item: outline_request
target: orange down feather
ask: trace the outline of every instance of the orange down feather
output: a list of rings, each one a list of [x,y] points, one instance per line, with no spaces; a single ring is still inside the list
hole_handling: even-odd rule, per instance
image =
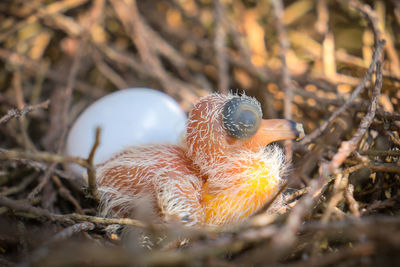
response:
[[[166,221],[179,219],[185,225],[218,225],[238,222],[253,214],[269,201],[280,186],[282,173],[285,169],[284,157],[281,149],[274,145],[267,145],[274,141],[299,138],[303,133],[301,125],[287,120],[263,120],[259,103],[251,97],[214,94],[203,98],[195,105],[189,115],[184,141],[181,145],[152,144],[130,147],[113,156],[112,158],[97,166],[97,180],[101,197],[102,215],[131,217],[144,200],[154,213]]]

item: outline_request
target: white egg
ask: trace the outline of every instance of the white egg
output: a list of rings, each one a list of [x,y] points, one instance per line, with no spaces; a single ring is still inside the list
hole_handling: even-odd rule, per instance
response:
[[[112,93],[103,97],[96,101],[83,111],[74,123],[68,135],[66,146],[66,151],[67,155],[76,156],[87,158],[95,140],[95,130],[97,126],[101,127],[100,145],[97,150],[94,159],[95,164],[103,162],[109,158],[115,153],[129,146],[151,143],[168,143],[175,144],[179,142],[183,135],[187,118],[185,113],[174,99],[166,94],[152,89],[144,88],[129,88]],[[72,164],[67,167],[77,174],[80,175],[85,171],[82,167]]]

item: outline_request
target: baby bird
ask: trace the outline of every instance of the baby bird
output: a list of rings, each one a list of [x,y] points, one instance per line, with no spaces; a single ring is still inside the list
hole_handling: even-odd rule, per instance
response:
[[[281,119],[263,120],[260,103],[253,98],[245,96],[213,94],[202,98],[193,108],[189,115],[184,140],[181,145],[152,144],[130,147],[118,153],[105,162],[97,166],[97,175],[103,215],[129,217],[145,202],[158,217],[168,221],[178,220],[187,225],[222,225],[241,221],[253,214],[269,201],[281,184],[281,176],[285,168],[284,156],[280,148],[274,145],[267,145],[274,141],[301,138],[304,134],[302,126],[291,121]]]

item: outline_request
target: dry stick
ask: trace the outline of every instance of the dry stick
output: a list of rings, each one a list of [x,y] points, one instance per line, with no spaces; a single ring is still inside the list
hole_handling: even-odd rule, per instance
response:
[[[96,180],[96,170],[94,164],[94,159],[95,153],[97,149],[100,144],[100,141],[101,127],[96,127],[95,141],[91,149],[89,156],[87,160],[88,166],[87,165],[88,183],[88,192],[91,197],[95,199],[98,199],[97,185]]]
[[[362,210],[361,215],[365,216],[371,214],[373,214],[380,210],[384,210],[390,208],[398,207],[398,204],[400,200],[400,197],[397,195],[389,199],[381,200],[376,200],[372,203],[368,205],[365,209]]]
[[[324,74],[328,79],[333,81],[336,80],[337,73],[336,70],[335,52],[334,35],[329,30],[329,15],[327,1],[325,0],[317,1],[318,20],[316,24],[317,31],[323,36],[322,47],[322,58]]]
[[[84,214],[84,212],[78,201],[73,196],[69,190],[65,187],[59,178],[55,175],[54,175],[51,177],[53,182],[57,185],[60,196],[67,200],[68,201],[74,206],[78,213],[83,214]]]
[[[377,44],[379,40],[383,39],[383,35],[380,29],[379,24],[379,19],[377,15],[374,10],[372,10],[371,6],[370,6],[366,4],[361,4],[359,1],[355,0],[351,0],[349,3],[352,7],[360,11],[362,13],[361,14],[365,15],[370,22],[374,33],[374,40],[375,44]],[[340,0],[343,2],[347,4],[348,2],[346,1]]]
[[[340,173],[336,175],[332,195],[322,216],[322,217],[321,221],[325,223],[329,221],[330,217],[333,212],[334,208],[336,208],[337,204],[342,200],[344,196],[344,192],[347,187],[348,183],[348,174],[344,175]]]
[[[60,137],[58,141],[57,152],[59,154],[63,147],[68,129],[68,119],[70,106],[75,85],[76,78],[79,70],[82,55],[83,55],[84,48],[88,38],[88,35],[84,35],[82,39],[79,43],[79,47],[77,52],[73,60],[72,66],[69,73],[66,87],[64,93],[64,105],[62,111],[62,121],[61,119],[62,128],[61,126],[62,131]]]
[[[317,231],[322,231],[326,234],[331,236],[336,237],[338,233],[349,238],[353,239],[362,236],[366,237],[367,239],[372,238],[379,239],[383,236],[376,235],[376,231],[371,231],[371,229],[389,229],[395,227],[397,229],[400,222],[400,216],[368,216],[370,217],[365,217],[361,220],[356,219],[351,217],[338,221],[331,221],[326,224],[318,221],[300,226],[299,231],[303,234],[309,233],[313,233]],[[390,234],[393,232],[389,232]]]
[[[40,247],[36,249],[31,253],[30,254],[30,262],[38,262],[49,254],[50,250],[49,251],[49,246],[55,243],[61,242],[66,240],[71,237],[75,234],[77,233],[90,231],[94,229],[95,225],[93,223],[89,222],[81,222],[83,223],[78,223],[71,226],[65,228],[56,234],[51,238],[43,243]]]
[[[50,250],[49,251],[49,246],[53,244],[58,242],[63,241],[71,237],[75,234],[77,233],[90,231],[94,229],[95,225],[93,223],[89,222],[81,222],[83,223],[78,223],[71,226],[65,228],[56,234],[50,239],[48,240],[38,248],[33,251],[30,255],[30,262],[32,263],[33,262],[37,263],[38,262],[49,254]]]
[[[40,161],[58,163],[67,163],[71,162],[79,165],[85,168],[89,167],[88,166],[87,160],[79,157],[66,156],[52,153],[39,151],[33,152],[26,151],[8,150],[0,148],[0,159],[5,160],[12,160],[27,159],[29,160]]]
[[[354,195],[354,186],[351,184],[349,184],[346,189],[345,194],[346,199],[348,203],[350,211],[351,211],[356,218],[360,218],[359,203],[355,200]]]
[[[400,174],[400,167],[398,164],[394,163],[383,163],[379,164],[375,163],[369,163],[364,166],[376,172],[383,172],[396,173]]]
[[[115,224],[126,225],[134,226],[143,228],[148,226],[145,224],[137,220],[125,218],[105,218],[101,217],[78,214],[73,213],[71,214],[56,214],[52,213],[45,209],[39,208],[32,206],[27,202],[23,200],[13,200],[6,197],[0,196],[0,205],[8,208],[16,212],[21,212],[29,214],[40,219],[45,219],[50,221],[55,222],[70,224],[74,224],[77,222],[89,222],[102,224],[107,225]]]
[[[286,55],[289,48],[289,41],[283,21],[284,9],[283,5],[282,0],[273,0],[272,2],[275,18],[276,28],[278,35],[279,42],[280,48],[280,55],[282,66],[282,70],[281,83],[285,93],[284,104],[284,117],[289,120],[292,119],[292,113],[293,91],[293,87],[291,83],[291,76],[288,69]],[[287,161],[291,161],[292,155],[292,140],[286,140],[285,143],[286,157]]]
[[[321,222],[326,224],[329,220],[332,214],[337,208],[338,203],[344,198],[344,193],[347,187],[348,183],[348,174],[339,173],[335,175],[333,190],[332,195],[330,198],[322,215]],[[321,240],[323,236],[322,232],[317,232],[313,237],[313,248],[311,252],[313,258],[314,256],[319,253],[321,244]]]
[[[31,15],[24,20],[15,24],[9,29],[0,34],[0,43],[4,42],[10,35],[22,28],[28,25],[32,24],[36,22],[40,19],[44,17],[53,15],[55,13],[64,12],[81,5],[89,1],[87,0],[66,0],[64,1],[58,1],[54,3],[48,5],[42,8],[39,8],[37,12]]]
[[[133,56],[132,55],[118,50],[110,46],[104,45],[106,44],[97,45],[97,47],[102,54],[111,60],[116,62],[122,65],[127,66],[139,74],[143,77],[157,80],[161,79],[158,72],[154,72],[152,67],[145,65]],[[198,97],[188,96],[186,90],[187,92],[189,88],[192,91],[196,91],[196,94],[200,95],[204,95],[204,92],[200,93],[196,88],[188,83],[183,82],[173,77],[169,77],[173,84],[178,84],[180,85],[179,89],[178,86],[176,89],[180,95],[184,95],[185,106],[190,107],[193,105],[191,104],[198,101]],[[0,50],[0,57],[1,55],[1,48]]]
[[[21,73],[19,69],[17,68],[14,73],[13,76],[13,85],[15,92],[16,100],[18,109],[22,109],[26,104],[24,100],[23,90],[22,88]],[[24,148],[29,150],[34,151],[36,150],[35,146],[29,136],[27,127],[28,129],[29,120],[24,116],[22,116],[18,118],[19,127],[22,137],[23,144]]]
[[[79,69],[81,64],[81,60],[88,42],[90,36],[90,32],[92,27],[95,23],[99,17],[101,13],[102,3],[105,1],[94,1],[93,5],[90,11],[90,16],[88,24],[86,25],[85,30],[82,34],[81,38],[78,43],[78,48],[76,53],[68,76],[67,83],[65,90],[64,101],[64,105],[62,111],[62,131],[59,140],[57,149],[57,153],[60,153],[62,151],[64,144],[66,135],[68,131],[68,122],[69,112],[72,100],[72,94],[73,94]]]
[[[368,258],[368,256],[373,256],[377,251],[376,245],[366,242],[356,245],[353,247],[346,246],[337,249],[337,251],[325,253],[322,255],[315,256],[308,259],[304,261],[300,261],[300,263],[288,266],[295,267],[323,266],[334,266],[341,265],[345,266],[347,262],[347,264],[356,262],[362,258]],[[344,260],[351,260],[349,261],[343,261]]]
[[[186,67],[186,64],[184,56],[180,54],[180,51],[179,51],[173,46],[162,38],[157,31],[156,31],[147,24],[144,24],[144,29],[149,36],[150,40],[154,40],[155,50],[156,52],[169,59],[171,63],[175,65],[181,72],[182,68]]]
[[[37,171],[44,171],[48,169],[47,164],[42,163],[34,160],[21,158],[14,158],[13,160],[17,162],[25,165]],[[58,169],[55,170],[56,175],[65,179],[68,179],[73,180],[71,179],[76,179],[76,176],[75,176],[70,173],[69,172]],[[0,148],[0,155],[2,151]]]
[[[83,52],[83,45],[81,45],[75,57],[68,77],[67,84],[65,91],[64,108],[63,106],[61,125],[62,123],[62,130],[59,140],[58,138],[57,149],[56,147],[57,154],[61,152],[64,142],[66,134],[67,134],[68,112],[71,100],[71,96],[72,94],[76,76],[79,68],[79,64],[81,56]],[[52,175],[57,164],[55,163],[51,163],[48,168],[48,169],[43,176],[40,182],[31,192],[28,196],[29,199],[33,199],[36,195],[40,193],[41,191],[50,179]],[[87,36],[83,38],[87,39]]]
[[[338,109],[333,112],[331,116],[327,120],[311,133],[305,136],[299,143],[302,145],[307,145],[321,135],[333,121],[352,105],[354,101],[358,96],[367,83],[370,79],[378,60],[381,56],[382,50],[384,43],[383,39],[377,43],[377,46],[372,58],[372,62],[368,69],[367,73],[363,78],[360,84],[356,87],[348,100]]]
[[[136,1],[134,0],[128,0],[124,1],[118,0],[120,1],[112,1],[112,4],[120,20],[124,26],[133,43],[134,43],[144,66],[148,68],[155,75],[156,79],[160,82],[167,93],[179,99],[197,101],[199,91],[196,87],[192,85],[173,78],[171,76],[163,67],[161,60],[156,53],[155,46],[149,46],[149,43],[154,42],[146,31],[149,26],[146,23],[139,12]],[[184,107],[188,109],[192,104],[183,101]]]
[[[343,162],[351,153],[357,149],[357,146],[363,136],[369,127],[373,120],[375,116],[375,112],[377,107],[378,98],[382,87],[382,79],[381,62],[379,59],[376,63],[376,79],[375,86],[372,93],[372,97],[371,104],[366,115],[362,119],[358,129],[351,139],[348,141],[343,141],[337,153],[336,153],[327,167],[329,168],[329,172],[335,172]],[[384,43],[384,41],[379,41],[379,43]]]
[[[45,186],[50,179],[57,164],[57,163],[54,162],[49,165],[44,174],[41,178],[39,184],[29,193],[27,198],[31,201],[38,195]]]
[[[36,173],[34,173],[24,178],[22,182],[15,186],[8,188],[0,193],[1,196],[7,196],[13,194],[15,194],[24,190],[28,185],[34,181],[37,177]]]
[[[39,104],[33,105],[27,105],[25,106],[21,109],[14,109],[8,110],[7,114],[1,117],[0,120],[0,124],[7,123],[10,119],[15,118],[17,118],[37,109],[43,108],[46,109],[48,108],[50,101],[51,100],[47,100]]]
[[[125,79],[119,75],[116,71],[104,61],[100,55],[100,52],[95,52],[93,56],[96,64],[96,68],[106,77],[118,88],[120,89],[129,88],[129,86]]]
[[[311,133],[305,136],[300,142],[301,145],[307,145],[322,134],[335,119],[339,116],[347,109],[351,106],[362,90],[370,79],[375,67],[378,60],[381,56],[382,50],[383,45],[385,44],[385,40],[380,40],[377,44],[375,51],[372,57],[372,62],[368,69],[367,73],[363,78],[360,84],[356,87],[348,100],[330,116],[328,120],[327,120]]]
[[[398,150],[369,150],[365,151],[358,151],[358,153],[362,155],[373,156],[378,156],[383,157],[388,156],[399,157],[400,155],[400,151]]]
[[[224,9],[220,0],[214,0],[214,8],[216,27],[215,31],[214,48],[216,52],[217,56],[218,76],[218,88],[221,93],[227,94],[229,91],[229,78],[228,69],[229,65],[227,55],[226,46],[225,41],[226,43],[226,31],[224,22],[224,18],[225,14]]]
[[[20,66],[24,67],[24,71],[27,71],[31,73],[35,73],[41,72],[44,67],[45,63],[39,61],[33,60],[25,56],[12,51],[7,50],[0,47],[0,59],[1,59],[13,65]],[[89,96],[95,98],[102,96],[96,88],[87,83],[81,80],[76,82],[77,89]],[[67,81],[67,77],[65,77],[65,73],[58,72],[50,69],[45,72],[45,77],[57,83],[61,84],[65,84]]]
[[[78,49],[73,60],[72,66],[69,73],[65,90],[64,101],[64,105],[62,111],[61,127],[62,131],[59,139],[57,144],[56,151],[58,155],[63,149],[64,144],[66,137],[68,129],[68,121],[69,111],[72,99],[72,96],[76,82],[76,79],[79,69],[84,50],[87,44],[90,34],[88,34],[96,19],[96,17],[93,17],[89,22],[89,24],[85,30],[82,34]],[[29,195],[32,200],[44,187],[50,179],[55,168],[57,164],[52,163],[47,170],[44,175],[40,183],[34,189]],[[97,5],[96,1],[91,11],[91,13],[99,14],[98,10],[96,9]],[[93,14],[90,15],[95,16]]]
[[[83,223],[78,223],[68,227],[59,232],[53,237],[48,241],[47,241],[45,245],[50,245],[50,244],[65,240],[75,234],[80,232],[84,232],[93,230],[95,227],[94,223],[88,222],[81,222]]]
[[[16,212],[25,212],[29,214],[31,214],[39,218],[40,219],[44,219],[52,221],[57,221],[63,223],[69,223],[69,224],[73,223],[73,221],[67,217],[59,217],[58,215],[50,213],[48,210],[43,209],[31,206],[28,202],[21,200],[12,200],[6,197],[2,196],[0,196],[0,206],[3,206],[8,208]]]
[[[336,172],[345,159],[355,150],[357,145],[368,128],[374,117],[378,99],[382,85],[381,57],[376,57],[376,55],[380,55],[384,40],[379,40],[376,45],[376,49],[373,62],[370,65],[371,73],[369,71],[366,76],[371,76],[374,66],[376,66],[376,82],[373,90],[371,103],[369,107],[368,112],[365,117],[361,121],[359,127],[353,137],[348,141],[343,141],[338,151],[330,162],[322,164],[319,171],[320,175],[318,179],[312,181],[309,192],[308,194],[304,196],[294,208],[288,218],[287,222],[277,234],[272,239],[271,246],[276,253],[274,254],[275,260],[286,253],[288,248],[295,242],[295,235],[301,224],[301,221],[311,207],[314,202],[315,196],[319,196],[321,189],[332,173]],[[362,81],[362,85],[366,82]]]
[[[307,187],[300,189],[289,195],[285,197],[284,202],[284,204],[288,204],[295,200],[296,199],[308,193],[310,189],[310,187]],[[368,166],[367,163],[361,163],[345,169],[342,172],[343,175],[348,175],[364,167]],[[330,181],[329,179],[328,184]]]
[[[378,118],[379,118],[391,121],[400,121],[400,113],[392,112],[388,112],[381,110],[377,110],[376,114]]]
[[[66,163],[71,162],[79,165],[85,168],[88,168],[87,160],[77,157],[66,156],[44,152],[38,151],[32,152],[26,151],[6,150],[0,148],[0,159],[7,160],[18,160],[25,159],[37,161],[45,161],[53,163],[48,167],[44,169],[46,171],[41,181],[29,194],[27,198],[30,200],[33,200],[37,194],[38,194],[48,181],[51,177],[52,171],[49,170],[53,168],[59,163]]]

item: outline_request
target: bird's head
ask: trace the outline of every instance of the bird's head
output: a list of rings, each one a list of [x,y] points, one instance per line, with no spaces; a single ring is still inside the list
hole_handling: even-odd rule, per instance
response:
[[[251,152],[258,152],[273,141],[301,138],[305,134],[301,125],[289,120],[279,119],[266,120],[262,119],[262,112],[260,104],[256,99],[247,96],[227,95],[213,94],[203,98],[195,105],[190,113],[187,125],[186,140],[188,151],[188,155],[194,162],[198,166],[207,168],[224,161],[233,155],[236,155],[244,150]]]

